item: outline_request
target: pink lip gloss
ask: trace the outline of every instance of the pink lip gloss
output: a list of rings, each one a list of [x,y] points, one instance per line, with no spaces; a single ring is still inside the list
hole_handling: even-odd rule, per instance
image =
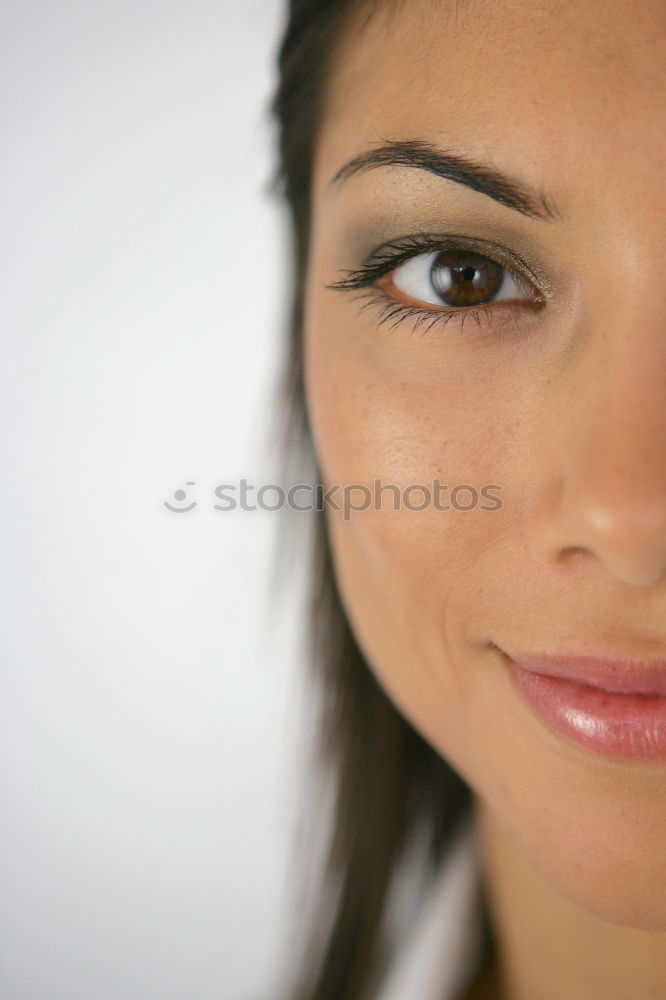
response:
[[[504,653],[505,662],[516,687],[540,720],[556,733],[589,751],[609,757],[639,760],[656,760],[666,762],[666,662],[644,662],[624,660],[603,660],[590,657],[560,657]]]

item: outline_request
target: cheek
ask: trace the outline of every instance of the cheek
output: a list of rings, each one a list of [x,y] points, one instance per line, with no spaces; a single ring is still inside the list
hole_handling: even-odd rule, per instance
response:
[[[394,352],[383,358],[374,350],[332,348],[333,336],[324,337],[320,327],[308,345],[306,371],[309,411],[323,478],[328,488],[340,487],[333,496],[341,509],[327,511],[338,586],[349,618],[368,661],[382,686],[415,727],[464,771],[468,766],[470,728],[462,723],[461,705],[470,699],[469,678],[462,666],[468,654],[466,627],[474,615],[480,590],[494,559],[502,558],[495,544],[505,536],[506,516],[502,510],[481,509],[495,504],[480,492],[483,486],[498,483],[498,454],[487,432],[492,405],[458,380],[433,378],[431,369]],[[364,510],[345,509],[345,497]]]

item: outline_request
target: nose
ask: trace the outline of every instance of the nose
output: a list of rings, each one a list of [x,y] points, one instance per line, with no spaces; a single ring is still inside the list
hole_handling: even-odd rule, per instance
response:
[[[666,331],[660,318],[661,330],[655,323],[630,336],[625,329],[605,330],[604,337],[590,337],[564,403],[558,403],[550,423],[552,437],[543,451],[549,463],[527,523],[528,543],[533,555],[542,562],[561,565],[585,557],[598,560],[616,578],[635,587],[660,583],[666,575]]]

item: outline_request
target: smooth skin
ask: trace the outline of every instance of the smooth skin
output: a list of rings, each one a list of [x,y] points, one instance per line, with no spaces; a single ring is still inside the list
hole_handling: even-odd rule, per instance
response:
[[[328,511],[338,584],[355,633],[378,680],[406,717],[470,784],[482,837],[482,858],[501,947],[501,980],[490,995],[516,1000],[663,1000],[666,996],[666,763],[606,759],[571,745],[545,728],[515,691],[496,648],[570,653],[605,648],[623,655],[666,655],[666,4],[661,0],[541,0],[450,2],[383,2],[370,18],[360,9],[339,50],[316,152],[311,260],[307,284],[305,334],[308,408],[326,484],[417,484],[501,484],[502,509],[395,511],[390,503],[351,515]],[[413,319],[379,325],[379,310],[328,287],[384,242],[426,231],[487,241],[525,260],[541,284],[538,310],[520,302],[496,308],[487,319],[415,329]],[[526,215],[462,184],[408,166],[377,166],[331,184],[343,164],[387,141],[421,140],[500,170],[546,198],[552,218]]]

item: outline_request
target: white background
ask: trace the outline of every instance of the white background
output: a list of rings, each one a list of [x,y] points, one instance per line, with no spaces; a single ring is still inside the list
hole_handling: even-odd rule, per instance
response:
[[[267,190],[274,164],[267,103],[275,81],[274,56],[285,6],[278,0],[4,0],[0,30],[3,153],[0,159],[2,284],[1,428],[1,725],[0,994],[15,1000],[274,1000],[288,897],[298,746],[297,585],[271,627],[266,613],[269,561],[279,514],[216,512],[212,489],[244,477],[264,483],[270,470],[261,433],[271,423],[270,396],[284,339],[288,267],[281,209]],[[177,515],[162,506],[185,482],[195,510]]]

